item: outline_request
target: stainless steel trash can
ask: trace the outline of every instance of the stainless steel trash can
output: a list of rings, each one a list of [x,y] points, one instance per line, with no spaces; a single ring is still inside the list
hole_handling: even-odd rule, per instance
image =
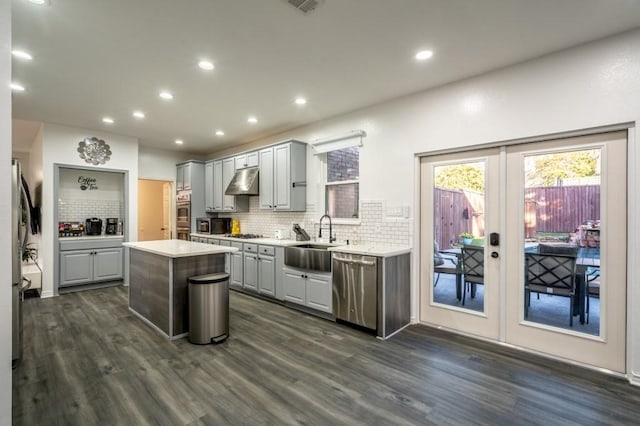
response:
[[[229,331],[229,274],[222,272],[218,273],[189,277],[188,282],[189,335],[189,342],[197,344],[221,343],[228,337]]]

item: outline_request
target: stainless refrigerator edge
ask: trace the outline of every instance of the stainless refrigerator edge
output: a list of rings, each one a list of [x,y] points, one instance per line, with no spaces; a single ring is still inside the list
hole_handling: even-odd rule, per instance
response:
[[[22,356],[22,346],[23,342],[22,329],[22,284],[23,280],[21,260],[22,256],[22,249],[24,242],[24,231],[22,227],[22,206],[23,192],[20,163],[16,160],[12,159],[11,214],[12,263],[12,358],[14,367]]]

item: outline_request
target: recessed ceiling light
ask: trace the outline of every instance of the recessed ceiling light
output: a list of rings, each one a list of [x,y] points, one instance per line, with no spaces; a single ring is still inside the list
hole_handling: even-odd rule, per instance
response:
[[[198,65],[201,69],[209,71],[214,69],[214,65],[212,62],[203,59],[198,62]]]
[[[433,56],[433,52],[430,50],[423,50],[416,53],[415,58],[420,61],[423,61],[428,59],[432,57]]]
[[[175,142],[175,144],[180,145],[182,145],[184,143],[183,140],[179,139],[176,139]]]
[[[218,130],[215,132],[216,136],[223,136],[225,135],[224,131],[220,130]]]
[[[254,124],[258,122],[257,118],[253,116],[250,116],[247,120],[249,123]]]
[[[108,117],[103,117],[102,120],[103,123],[109,124],[113,124],[114,122],[114,120],[112,118]]]
[[[39,5],[46,5],[50,3],[50,0],[27,0],[30,2]]]
[[[163,99],[168,100],[172,100],[173,98],[173,94],[167,91],[161,91],[159,94],[159,96]]]
[[[134,118],[141,119],[145,118],[145,114],[141,111],[134,111],[132,114]]]
[[[13,81],[10,85],[10,87],[13,91],[17,91],[20,92],[25,91],[25,87],[18,83],[14,82]]]
[[[12,50],[12,55],[15,57],[20,59],[29,61],[33,59],[32,55],[25,51],[16,49],[17,50]]]
[[[307,101],[305,98],[302,97],[298,97],[295,99],[295,103],[298,105],[304,105],[308,102]]]

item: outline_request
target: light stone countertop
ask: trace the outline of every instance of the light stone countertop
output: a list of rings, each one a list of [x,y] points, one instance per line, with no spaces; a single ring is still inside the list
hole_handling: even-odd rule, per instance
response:
[[[239,250],[233,247],[221,246],[195,242],[180,240],[156,240],[154,241],[132,242],[124,242],[123,246],[155,254],[172,258],[196,256],[205,255],[230,253]]]
[[[125,237],[122,235],[83,235],[85,236],[69,237],[58,237],[59,242],[60,241],[72,241],[93,240],[117,239],[122,239]]]
[[[329,251],[372,256],[381,257],[392,257],[412,252],[410,247],[404,247],[364,244],[365,245],[342,245],[334,243],[328,249]],[[262,238],[244,239],[213,234],[190,233],[193,237],[208,238],[238,242],[258,244],[263,244],[286,247],[289,246],[297,246],[307,244],[327,244],[322,242],[310,241],[281,240],[270,238]]]
[[[274,238],[255,238],[247,239],[231,237],[226,237],[222,235],[212,234],[192,233],[189,235],[201,238],[206,238],[230,241],[237,242],[259,244],[263,244],[275,246],[283,246],[281,247],[302,245],[313,242],[310,241],[298,241],[294,240],[286,239],[279,240]]]
[[[392,257],[412,252],[410,247],[405,247],[381,246],[379,245],[344,245],[342,246],[328,248],[329,251],[334,252],[381,257]]]

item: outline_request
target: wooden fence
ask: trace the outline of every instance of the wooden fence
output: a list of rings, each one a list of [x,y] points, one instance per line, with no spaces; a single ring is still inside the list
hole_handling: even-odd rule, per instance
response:
[[[527,236],[535,236],[536,232],[555,233],[567,233],[574,232],[579,225],[589,220],[600,220],[600,185],[583,185],[579,186],[541,187],[525,189],[525,227]],[[442,249],[450,248],[452,242],[458,241],[460,233],[468,232],[478,236],[484,235],[484,198],[483,194],[473,192],[435,188],[434,193],[434,218],[435,228],[434,237]]]

